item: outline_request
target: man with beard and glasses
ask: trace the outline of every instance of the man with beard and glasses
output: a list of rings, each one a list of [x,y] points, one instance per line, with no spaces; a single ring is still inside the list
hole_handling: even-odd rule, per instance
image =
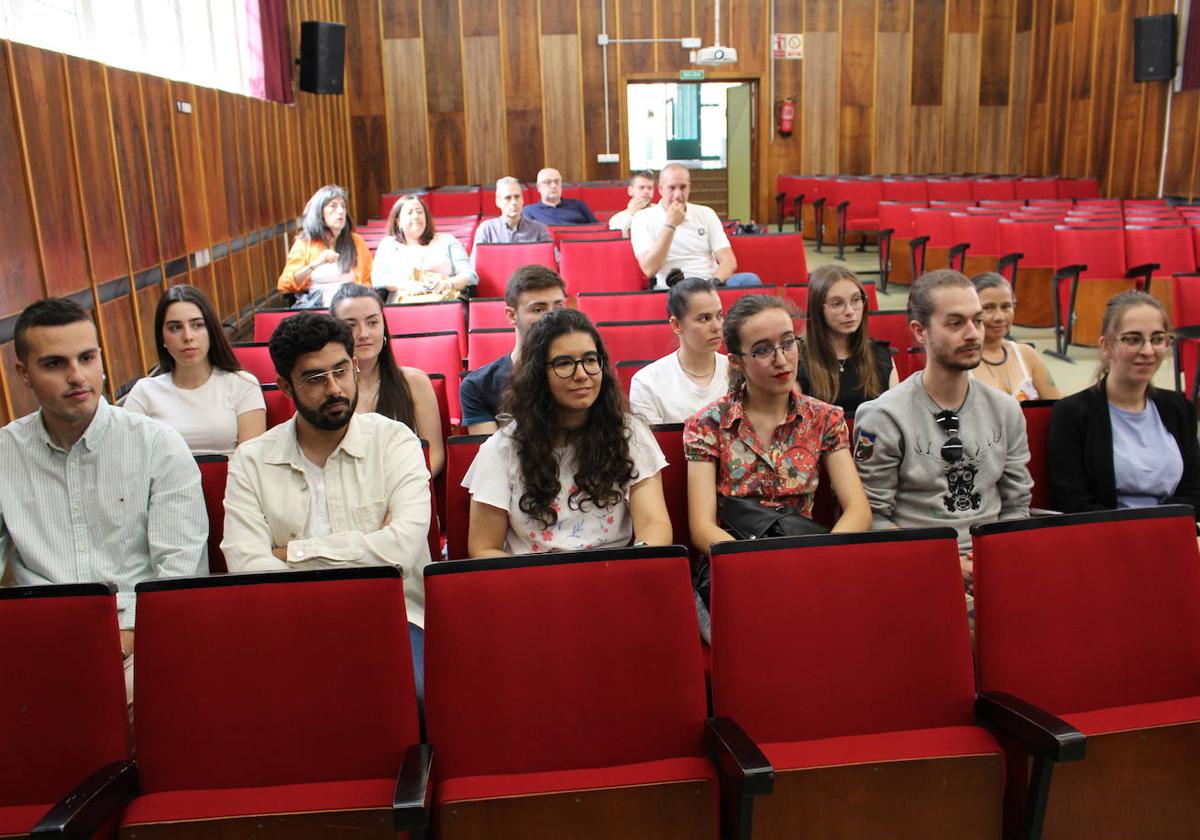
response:
[[[1027,466],[1029,455],[1024,417],[1018,403],[1005,393],[973,381],[968,373],[980,364],[983,336],[983,311],[976,291],[966,275],[947,269],[923,274],[911,288],[907,307],[911,330],[926,352],[927,367],[857,409],[854,431],[854,457],[873,513],[872,528],[951,526],[957,530],[964,584],[970,589],[972,567],[970,525],[1029,516],[1032,482]]]
[[[268,343],[279,388],[295,402],[296,416],[239,447],[230,460],[225,500],[225,531],[221,546],[231,572],[392,564],[402,569],[418,689],[421,693],[424,604],[423,569],[430,561],[427,538],[431,514],[428,473],[420,441],[408,426],[377,414],[356,414],[358,366],[353,356],[354,340],[348,325],[323,313],[300,313],[281,322]]]

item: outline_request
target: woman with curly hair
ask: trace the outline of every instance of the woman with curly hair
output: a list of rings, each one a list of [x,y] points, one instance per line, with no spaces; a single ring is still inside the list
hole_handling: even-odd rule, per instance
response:
[[[597,331],[587,316],[571,308],[547,313],[528,333],[505,396],[504,409],[514,420],[485,441],[462,483],[472,495],[468,546],[471,557],[623,546],[634,536],[639,544],[664,545],[671,543],[672,532],[659,473],[667,464],[648,425],[630,414]]]
[[[300,219],[300,227],[277,284],[279,291],[286,293],[311,292],[314,300],[306,300],[300,305],[327,308],[333,295],[343,283],[371,284],[372,256],[365,242],[354,230],[354,223],[349,213],[347,192],[342,186],[328,185],[322,187],[310,198]],[[320,301],[314,299],[320,291]]]

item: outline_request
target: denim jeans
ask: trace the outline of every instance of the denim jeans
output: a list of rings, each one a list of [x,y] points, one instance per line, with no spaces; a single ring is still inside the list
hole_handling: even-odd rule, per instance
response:
[[[723,285],[729,287],[752,286],[762,285],[761,279],[755,274],[751,272],[737,272],[727,278]]]
[[[419,707],[423,709],[423,698],[424,694],[423,685],[423,628],[409,622],[409,631],[412,662],[414,671],[414,681]]]

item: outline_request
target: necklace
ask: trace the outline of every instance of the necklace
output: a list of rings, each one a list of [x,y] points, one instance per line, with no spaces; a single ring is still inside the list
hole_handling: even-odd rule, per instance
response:
[[[698,373],[691,371],[684,367],[677,351],[677,358],[681,369],[686,374],[695,379],[703,379],[711,377],[715,373],[716,365],[715,353],[713,360],[713,366],[711,370],[705,373]]]
[[[1007,364],[1009,357],[1007,347],[1002,344],[1001,346],[1002,352],[1002,359],[997,362],[993,362],[987,359],[983,354],[981,349],[981,360],[987,365],[991,367],[1001,367]]]
[[[840,373],[844,372],[846,363],[849,359],[837,359],[838,367]]]

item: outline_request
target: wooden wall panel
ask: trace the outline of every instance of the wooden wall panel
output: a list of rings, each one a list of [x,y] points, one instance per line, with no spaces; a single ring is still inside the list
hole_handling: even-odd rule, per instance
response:
[[[777,173],[801,172],[802,168],[802,156],[801,152],[805,123],[805,110],[803,98],[803,77],[804,61],[793,59],[774,60],[775,100],[791,98],[795,107],[795,116],[792,135],[786,138],[773,130],[764,131],[766,147],[762,171]],[[782,32],[804,32],[804,8],[802,3],[777,4],[775,22],[776,30]],[[760,90],[760,99],[764,99],[770,110],[770,120],[774,119],[774,103],[769,91],[765,94]],[[763,185],[769,188],[764,191],[773,197],[775,185],[773,180]],[[775,212],[771,209],[772,219]],[[784,211],[790,213],[790,208]]]
[[[805,51],[804,96],[797,106],[804,108],[803,171],[815,174],[836,173],[838,165],[837,157],[838,93],[837,81],[838,67],[838,34],[834,32],[808,32],[806,36]]]
[[[559,169],[565,181],[582,180],[584,175],[581,157],[582,144],[581,107],[579,86],[578,41],[576,35],[544,35],[542,39],[543,66],[544,70],[543,89],[545,93],[545,156],[546,164]]]
[[[1200,90],[1175,92],[1171,105],[1171,122],[1164,185],[1165,193],[1191,199],[1200,196],[1200,184],[1196,181],[1200,174],[1196,163],[1200,158]]]
[[[948,171],[941,165],[942,157],[941,143],[942,139],[942,107],[934,105],[924,105],[911,107],[910,150],[909,171],[920,173],[932,173]]]
[[[944,72],[945,34],[945,0],[916,0],[913,9],[913,36],[911,101],[914,106],[936,106],[942,103],[942,87]]]
[[[755,2],[731,3],[725,7],[729,17],[729,43],[737,46],[739,53],[737,72],[744,75],[757,76],[766,72],[767,63],[770,59],[770,41],[768,37],[769,21],[769,0],[759,0]],[[679,50],[684,57],[684,63],[678,66],[685,67],[691,66],[686,61],[686,52]],[[868,71],[867,78],[871,77]]]
[[[181,220],[186,251],[192,252],[202,249],[208,245],[205,203],[202,186],[199,175],[205,171],[203,161],[200,155],[197,122],[199,118],[196,106],[196,87],[174,81],[170,86],[167,103],[173,122],[174,141],[177,152],[177,169],[178,183],[175,190],[181,197]],[[173,104],[180,101],[190,102],[193,108],[192,113],[180,113]]]
[[[982,172],[1006,173],[1012,171],[1008,161],[1007,149],[1009,109],[1003,106],[981,105],[979,111],[975,164],[974,168]]]
[[[466,126],[469,150],[469,181],[475,183],[491,183],[507,174],[507,157],[505,144],[501,140],[505,135],[505,119],[500,39],[497,34],[464,38],[466,99],[470,106],[466,113]],[[582,141],[577,132],[572,138],[573,144],[568,148],[576,160],[582,147]],[[547,36],[545,40],[565,39],[573,51],[577,45],[576,37],[568,35]],[[578,78],[576,74],[571,91],[572,105],[578,107]]]
[[[100,305],[99,312],[103,338],[105,366],[112,385],[116,387],[124,386],[145,373],[138,354],[137,324],[130,302],[130,297],[126,295]]]
[[[606,95],[604,71],[605,50],[598,46],[596,39],[601,30],[598,4],[590,4],[580,16],[581,83],[582,87],[586,177],[590,180],[623,179],[626,167],[619,163],[598,163],[596,155],[605,152],[605,101]],[[619,151],[622,147],[621,128],[624,124],[619,110],[621,99],[616,93],[622,86],[617,75],[617,50],[611,47],[607,52],[608,87],[607,92],[611,98],[608,115],[608,139],[611,149]],[[605,6],[608,21],[615,21],[615,0],[600,0]]]
[[[504,88],[506,112],[504,137],[508,150],[508,174],[531,182],[544,162],[542,98],[541,93],[541,61],[539,51],[540,40],[536,28],[529,24],[537,18],[537,0],[501,0],[500,25],[504,66]]]
[[[197,88],[193,112],[198,115],[199,141],[198,151],[207,174],[203,179],[205,208],[207,216],[207,244],[211,245],[229,239],[231,229],[225,201],[225,183],[220,176],[224,162],[221,118],[219,104],[220,91],[204,88]]]
[[[1032,33],[1028,30],[1016,32],[1013,39],[1013,66],[1009,97],[1009,122],[1007,140],[1007,164],[1004,171],[1025,171],[1033,174],[1025,163],[1026,137],[1029,118],[1031,77],[1032,70],[1030,58],[1032,46]]]
[[[0,42],[0,147],[6,151],[0,155],[0,196],[0,228],[5,231],[5,247],[0,248],[0,317],[7,317],[44,294],[38,251],[21,150],[21,140],[10,90],[8,54]]]
[[[243,202],[243,191],[242,184],[246,184],[246,190],[252,190],[253,186],[245,181],[241,161],[246,151],[246,138],[235,96],[222,91],[218,96],[217,106],[220,117],[220,130],[221,166],[220,171],[224,203],[220,209],[227,216],[228,230],[239,231],[247,228]]]
[[[663,33],[661,37],[688,37],[694,33],[692,3],[688,0],[662,0],[654,4],[656,13],[657,27],[656,32]],[[679,44],[664,43],[655,45],[655,65],[657,72],[668,73],[691,67],[688,54]],[[557,7],[563,5],[552,0],[542,0],[544,34],[551,34],[551,30],[546,27],[545,12],[546,7]],[[597,13],[590,3],[581,8],[582,16]],[[731,21],[736,28],[737,22]]]
[[[145,373],[157,363],[157,346],[154,334],[154,323],[157,305],[162,296],[163,291],[161,286],[154,284],[142,288],[137,291],[139,318],[139,329],[146,354],[146,365],[141,373]]]
[[[616,32],[619,39],[634,39],[653,38],[655,33],[654,18],[654,4],[636,0],[617,0]],[[653,44],[623,43],[617,46],[621,74],[647,73],[655,70]],[[711,10],[703,18],[711,30]],[[710,44],[711,40],[706,39],[705,43]],[[509,0],[510,6],[515,4]]]
[[[975,147],[978,130],[979,88],[979,37],[978,33],[950,32],[946,38],[946,75],[944,87],[944,139],[942,168],[947,171],[976,171]]]
[[[462,43],[460,30],[458,5],[440,0],[425,0],[422,4],[422,21],[426,42],[439,45],[437,50],[425,50],[427,95],[430,118],[430,147],[432,158],[431,174],[434,183],[466,183],[468,172],[467,162],[469,142],[465,134]]]
[[[428,133],[426,127],[427,105],[424,76],[424,61],[421,38],[400,38],[384,40],[384,64],[388,82],[387,95],[388,130],[391,180],[386,189],[425,185],[430,183],[428,145]],[[471,83],[475,57],[469,49],[466,79]],[[369,215],[375,215],[378,211],[373,209]]]
[[[840,41],[840,122],[838,136],[839,149],[838,170],[849,174],[867,174],[874,171],[872,156],[872,127],[875,97],[874,83],[875,51],[875,0],[846,0],[841,4]]]
[[[151,171],[143,127],[140,89],[137,74],[109,67],[107,73],[112,131],[115,143],[119,181],[121,185],[127,238],[133,270],[138,271],[157,264],[160,260],[154,208],[154,177]]]
[[[39,244],[47,289],[51,295],[67,295],[88,287],[81,219],[81,208],[69,130],[70,118],[62,55],[14,43],[10,45],[12,59],[11,72],[23,126],[24,144],[34,205],[37,209]]]
[[[163,260],[183,255],[187,251],[184,238],[182,201],[177,173],[178,163],[174,138],[173,108],[170,85],[166,80],[157,77],[139,76],[148,161],[153,174],[153,216],[157,232],[160,252]],[[147,212],[144,205],[139,211],[139,215]]]
[[[1073,29],[1070,20],[1054,24],[1050,42],[1050,59],[1046,105],[1045,136],[1043,151],[1042,172],[1046,174],[1060,174],[1064,160],[1065,140],[1069,128],[1067,116],[1069,112],[1071,53]],[[1056,10],[1061,12],[1064,0],[1057,0]]]
[[[909,76],[911,36],[907,31],[895,32],[880,31],[877,36],[875,124],[875,169],[881,173],[896,173],[908,171],[908,142],[910,119],[910,81]]]
[[[979,82],[979,101],[981,106],[1008,106],[1009,95],[1014,27],[1013,5],[1011,0],[984,0],[981,8]]]
[[[13,343],[9,342],[0,347],[0,353],[3,357],[4,376],[8,389],[8,394],[11,399],[13,417],[20,417],[36,411],[39,406],[31,390],[23,384],[17,375],[15,369],[16,358]]]

